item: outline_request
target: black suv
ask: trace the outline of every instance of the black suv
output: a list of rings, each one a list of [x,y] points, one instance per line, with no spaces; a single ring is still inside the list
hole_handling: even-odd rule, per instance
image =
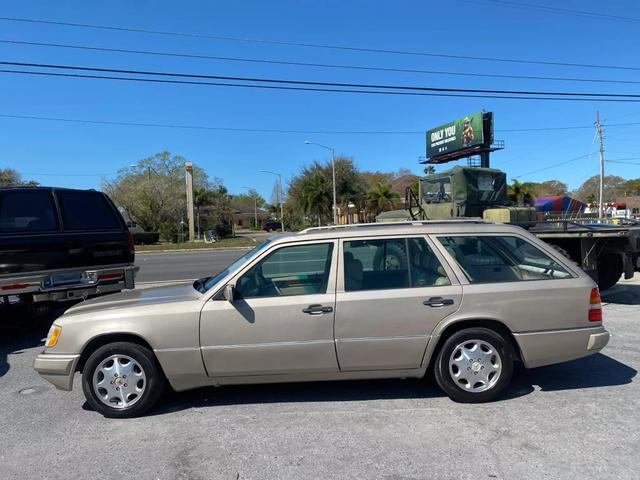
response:
[[[107,195],[97,191],[42,187],[0,189],[0,306],[10,304],[81,299],[134,287],[135,268],[133,239],[121,215]]]

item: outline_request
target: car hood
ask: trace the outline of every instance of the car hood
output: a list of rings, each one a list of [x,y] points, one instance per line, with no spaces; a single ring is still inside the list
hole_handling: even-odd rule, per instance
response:
[[[195,289],[191,284],[178,284],[151,288],[130,290],[84,301],[67,310],[64,315],[83,314],[100,310],[127,308],[146,305],[157,305],[182,301],[197,300],[201,298],[202,294]]]

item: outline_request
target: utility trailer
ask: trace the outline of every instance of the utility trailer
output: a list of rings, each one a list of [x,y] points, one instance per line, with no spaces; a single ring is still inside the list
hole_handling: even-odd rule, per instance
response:
[[[421,178],[417,195],[407,187],[405,203],[408,209],[385,212],[377,217],[377,221],[424,220],[469,217],[479,217],[497,222],[514,224],[526,229],[574,261],[598,282],[600,289],[605,290],[615,285],[622,275],[626,278],[632,278],[635,271],[640,271],[640,224],[623,219],[607,218],[603,219],[585,218],[575,215],[560,214],[561,218],[552,218],[537,211],[532,207],[513,206],[508,203],[506,174],[500,170],[488,168],[456,166],[448,170]]]

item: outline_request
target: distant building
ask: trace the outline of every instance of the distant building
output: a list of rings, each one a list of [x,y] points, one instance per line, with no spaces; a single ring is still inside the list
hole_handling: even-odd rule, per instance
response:
[[[624,197],[619,197],[616,199],[617,203],[627,204],[626,205],[627,210],[629,210],[631,215],[637,218],[640,218],[640,196],[628,196]]]

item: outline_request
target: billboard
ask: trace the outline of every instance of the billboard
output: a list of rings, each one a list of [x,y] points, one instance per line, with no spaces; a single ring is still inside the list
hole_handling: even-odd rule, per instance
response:
[[[485,143],[482,112],[476,112],[426,132],[427,148],[427,157],[434,157],[466,149],[477,145],[481,145]]]

